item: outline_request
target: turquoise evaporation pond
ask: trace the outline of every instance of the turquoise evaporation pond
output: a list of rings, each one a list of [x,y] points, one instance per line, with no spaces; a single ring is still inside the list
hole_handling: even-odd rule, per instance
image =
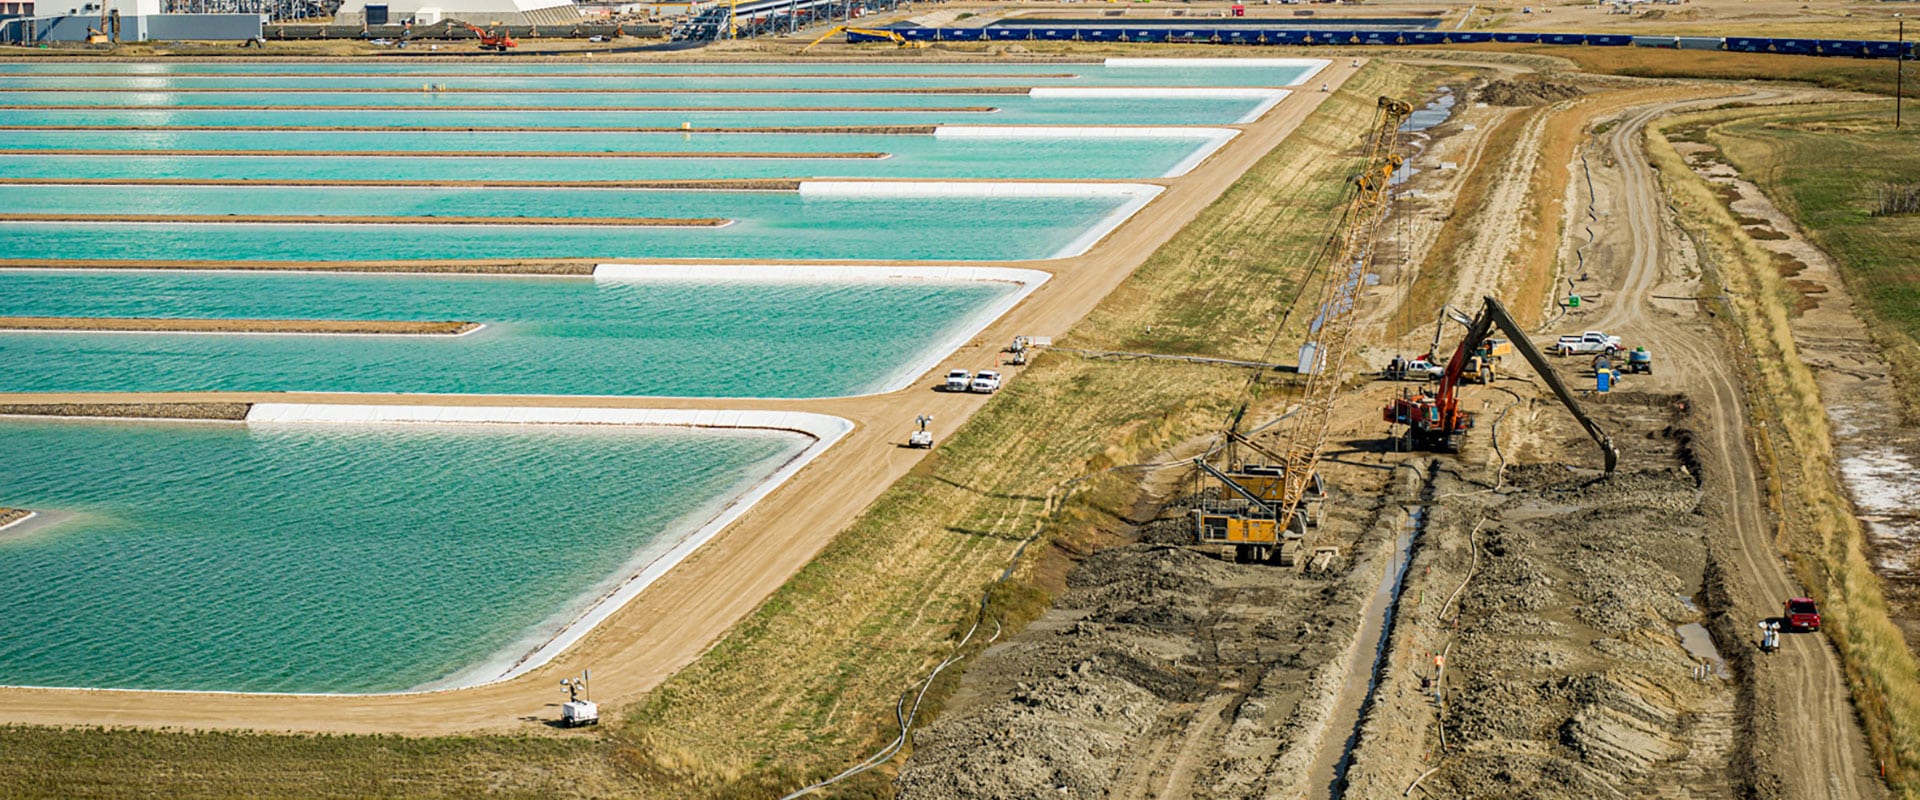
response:
[[[130,88],[134,89],[370,85],[416,88],[425,82],[463,88],[618,87],[704,89],[861,88],[1019,86],[1156,86],[1279,87],[1298,84],[1315,68],[1310,65],[1109,67],[1099,64],[866,64],[826,63],[696,64],[575,63],[571,64],[490,63],[362,63],[340,64],[288,63],[181,64],[124,62],[0,63],[0,75],[20,76],[30,88]]]
[[[797,434],[611,428],[188,424],[0,421],[0,504],[56,512],[55,525],[23,534],[0,533],[0,620],[0,684],[160,689],[362,693],[417,688],[528,653],[614,583],[712,516],[719,506],[797,455],[811,441]]]
[[[1019,114],[1025,106],[1046,106],[1067,98],[1035,98],[1024,94],[910,93],[815,93],[791,92],[707,93],[462,92],[456,93],[368,91],[360,89],[301,92],[270,90],[237,92],[95,91],[57,93],[0,89],[0,106],[132,106],[162,108],[194,106],[259,107],[330,107],[387,106],[412,110],[508,106],[536,110],[575,107],[618,109],[786,109],[821,108],[895,112],[953,109],[969,109],[944,113],[975,116],[997,113],[991,109],[1005,109]]]
[[[884,152],[886,158],[602,158],[587,152],[578,157],[358,157],[324,156],[280,157],[212,155],[190,157],[182,154],[102,157],[90,155],[0,155],[0,178],[70,179],[82,175],[92,178],[199,180],[362,180],[372,175],[384,180],[446,180],[453,174],[496,181],[710,180],[716,178],[863,178],[1134,179],[1162,177],[1205,143],[1199,138],[1078,139],[1074,138],[956,139],[919,135],[861,137],[843,152]],[[399,139],[422,139],[435,134],[378,134]],[[287,146],[278,136],[255,144]],[[446,150],[460,150],[458,143],[442,143]]]
[[[0,223],[0,253],[15,259],[238,260],[351,261],[428,259],[589,258],[604,262],[688,258],[767,260],[821,259],[1022,260],[1050,258],[1126,202],[1122,197],[890,197],[808,196],[792,191],[719,191],[402,187],[247,187],[72,185],[17,185],[0,192],[0,213],[185,214],[575,216],[718,218],[735,220],[724,227],[677,227],[372,224]]]
[[[316,391],[828,398],[877,391],[933,354],[927,350],[960,336],[1015,286],[1001,282],[598,282],[588,278],[62,271],[0,271],[0,316],[452,320],[483,322],[489,327],[462,337],[78,333],[0,333],[0,391]]]
[[[1061,98],[1003,95],[983,97],[980,104],[1000,109],[992,112],[921,110],[908,107],[857,111],[711,111],[694,108],[666,111],[556,111],[530,105],[526,110],[397,109],[393,110],[99,109],[12,109],[0,111],[0,125],[36,127],[132,126],[269,128],[276,127],[421,128],[451,127],[677,129],[687,124],[695,128],[770,128],[916,126],[951,124],[1030,125],[1199,125],[1236,123],[1261,104],[1256,98]],[[256,104],[275,106],[302,105],[315,97],[256,95]],[[330,97],[350,106],[382,96],[347,94]],[[571,105],[566,95],[547,96],[545,105]],[[823,96],[786,96],[808,100],[788,105],[813,106]],[[647,102],[638,96],[629,96],[627,103]],[[957,105],[952,100],[934,105]]]

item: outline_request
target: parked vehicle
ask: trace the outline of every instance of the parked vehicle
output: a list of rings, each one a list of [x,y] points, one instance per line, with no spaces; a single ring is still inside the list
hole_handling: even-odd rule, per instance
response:
[[[1439,379],[1445,372],[1445,365],[1435,365],[1427,355],[1408,360],[1396,355],[1382,372],[1382,377],[1388,380],[1416,380],[1423,381]]]
[[[947,375],[944,388],[950,392],[964,392],[969,390],[973,382],[973,374],[967,370],[961,369],[953,369]]]
[[[1001,387],[1002,379],[999,372],[992,370],[983,370],[974,376],[971,383],[971,392],[991,394],[995,392]]]
[[[1652,371],[1652,360],[1651,353],[1644,347],[1637,347],[1627,353],[1625,372],[1650,375]]]
[[[1782,620],[1785,628],[1792,630],[1817,631],[1821,628],[1821,617],[1815,601],[1811,598],[1802,597],[1786,600],[1783,606]]]
[[[1599,331],[1588,331],[1580,335],[1561,336],[1550,349],[1557,355],[1612,353],[1623,349],[1621,337],[1608,335]]]

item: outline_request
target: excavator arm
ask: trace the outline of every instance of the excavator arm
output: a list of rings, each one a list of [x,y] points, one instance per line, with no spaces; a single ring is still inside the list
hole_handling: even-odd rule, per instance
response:
[[[1609,476],[1617,469],[1618,452],[1610,437],[1581,407],[1571,392],[1560,379],[1542,353],[1534,346],[1526,333],[1512,318],[1497,300],[1490,296],[1485,298],[1485,311],[1482,316],[1490,317],[1510,339],[1514,348],[1523,356],[1601,449],[1606,471]]]

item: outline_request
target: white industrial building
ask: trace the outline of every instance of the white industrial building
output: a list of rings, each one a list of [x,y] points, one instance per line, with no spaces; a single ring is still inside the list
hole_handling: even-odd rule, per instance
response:
[[[422,24],[431,24],[448,19],[479,25],[572,25],[582,21],[583,17],[572,0],[346,0],[334,15],[338,24],[397,24],[410,20]]]

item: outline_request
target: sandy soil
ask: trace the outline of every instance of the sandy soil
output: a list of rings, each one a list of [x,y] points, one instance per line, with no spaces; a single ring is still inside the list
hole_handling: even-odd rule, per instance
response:
[[[1760,655],[1751,628],[1799,589],[1777,559],[1745,429],[1743,396],[1716,330],[1687,298],[1699,291],[1691,255],[1670,225],[1639,142],[1648,119],[1701,100],[1640,95],[1595,146],[1597,240],[1583,290],[1605,299],[1559,324],[1621,331],[1657,352],[1659,376],[1632,379],[1624,392],[1585,401],[1620,444],[1627,467],[1610,481],[1592,483],[1598,454],[1540,387],[1509,380],[1494,389],[1469,389],[1467,404],[1481,414],[1483,434],[1435,477],[1426,525],[1389,650],[1389,669],[1362,726],[1345,796],[1402,796],[1418,781],[1434,796],[1625,797],[1883,797],[1831,648],[1819,635],[1790,636],[1780,654]],[[1300,576],[1277,574],[1256,595],[1234,587],[1234,575],[1134,545],[1087,561],[1058,609],[970,669],[945,718],[930,727],[900,780],[903,796],[968,796],[968,786],[1075,797],[1338,796],[1322,767],[1307,781],[1280,767],[1319,741],[1317,765],[1344,752],[1342,715],[1305,716],[1318,683],[1286,669],[1289,650],[1313,640],[1309,627],[1268,624],[1260,646],[1246,646],[1237,616],[1326,623],[1344,598],[1331,590],[1313,599],[1274,593]],[[1336,487],[1353,481],[1345,465],[1403,459],[1367,446],[1364,426],[1341,429],[1355,450],[1328,469]],[[1705,624],[1726,665],[1687,649],[1677,626]],[[1390,386],[1355,395],[1341,416],[1350,427],[1369,416]],[[1366,679],[1322,641],[1318,657],[1350,688]],[[1142,558],[1158,568],[1118,585],[1103,574]],[[1527,192],[1513,192],[1490,212],[1496,220],[1520,215]],[[1243,688],[1291,686],[1286,703],[1268,705]],[[1277,739],[1259,736],[1276,706],[1288,715]],[[1219,604],[1215,591],[1240,592],[1254,609]],[[1496,258],[1524,245],[1511,239],[1487,252]],[[1464,269],[1463,291],[1489,278]],[[1541,145],[1523,131],[1523,154]]]
[[[30,317],[0,316],[0,330],[33,331],[81,331],[266,333],[426,335],[457,335],[479,329],[480,323],[455,321],[206,319]]]
[[[1920,433],[1907,424],[1892,369],[1881,356],[1868,329],[1855,312],[1855,302],[1832,258],[1809,242],[1793,220],[1707,146],[1676,142],[1698,174],[1734,193],[1730,207],[1753,232],[1773,232],[1754,241],[1761,249],[1778,255],[1781,274],[1799,297],[1790,327],[1796,347],[1817,378],[1842,476],[1871,541],[1875,567],[1910,647],[1920,643],[1920,517],[1913,512],[1920,498],[1911,479],[1914,464],[1920,463]]]
[[[1602,251],[1616,254],[1596,262],[1595,280],[1613,291],[1599,307],[1588,306],[1564,324],[1566,328],[1606,328],[1645,343],[1661,360],[1659,385],[1683,392],[1704,416],[1693,444],[1702,467],[1710,523],[1708,542],[1725,573],[1722,624],[1714,629],[1717,642],[1730,659],[1751,665],[1738,673],[1750,740],[1740,766],[1756,773],[1746,778],[1762,797],[1877,797],[1885,795],[1855,716],[1838,657],[1823,636],[1788,636],[1781,653],[1759,657],[1750,626],[1778,612],[1780,600],[1803,592],[1779,556],[1746,428],[1744,397],[1732,358],[1696,303],[1659,298],[1692,297],[1699,287],[1694,253],[1673,225],[1642,146],[1641,132],[1651,118],[1695,103],[1661,103],[1630,112],[1603,139],[1610,164],[1595,169],[1603,204]]]
[[[1068,589],[1045,616],[971,664],[942,718],[916,735],[916,750],[896,781],[902,798],[968,798],[1052,796],[1067,798],[1155,798],[1296,796],[1326,782],[1318,755],[1330,751],[1337,761],[1345,733],[1327,724],[1357,661],[1371,663],[1371,642],[1361,641],[1360,611],[1389,565],[1388,546],[1424,487],[1419,470],[1341,470],[1348,477],[1316,535],[1316,543],[1362,554],[1351,570],[1343,559],[1325,573],[1220,561],[1187,546],[1192,524],[1179,501],[1141,531],[1141,542],[1100,551],[1068,574]]]
[[[0,416],[107,417],[155,419],[210,420],[236,421],[245,419],[251,403],[210,401],[171,402],[160,400],[143,400],[153,395],[128,395],[135,399],[124,402],[95,402],[92,398],[80,403],[60,402],[47,396],[26,394],[9,396],[15,398],[27,398],[26,402],[0,402]],[[43,397],[49,401],[38,403]]]
[[[463,690],[385,697],[317,697],[0,689],[0,719],[13,722],[275,730],[437,733],[474,730],[546,731],[561,695],[553,689],[556,679],[593,667],[596,699],[615,707],[638,696],[690,661],[817,553],[886,487],[914,466],[926,453],[899,447],[916,414],[931,413],[945,431],[965,420],[986,401],[982,396],[934,392],[927,376],[908,389],[875,397],[817,400],[746,400],[469,396],[433,398],[436,404],[792,409],[833,414],[856,422],[855,431],[572,649],[544,667],[510,682]],[[1016,335],[1060,336],[1230,185],[1252,161],[1286,137],[1328,94],[1304,90],[1292,94],[1190,174],[1166,182],[1167,191],[1082,257],[1010,265],[1049,270],[1056,277],[947,360],[959,364],[994,364],[1001,348]],[[159,394],[0,395],[0,403],[301,402],[418,403],[420,399],[401,395],[356,395],[184,393]],[[1343,61],[1328,68],[1315,80],[1337,87],[1355,71]]]

